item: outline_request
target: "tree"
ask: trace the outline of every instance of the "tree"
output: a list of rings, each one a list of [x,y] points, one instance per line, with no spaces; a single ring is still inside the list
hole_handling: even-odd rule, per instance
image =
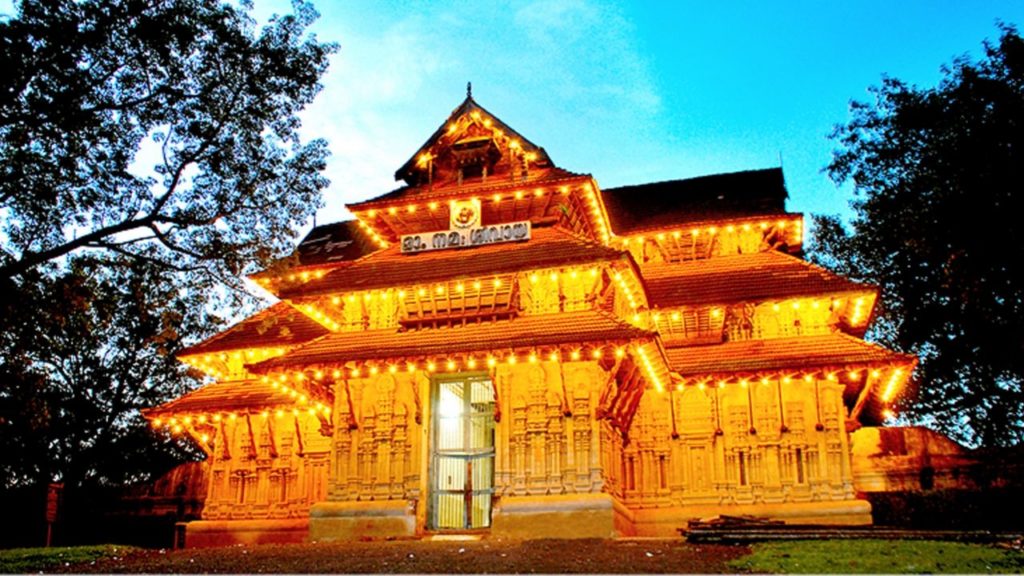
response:
[[[275,18],[258,33],[246,11],[225,3],[202,0],[23,0],[16,17],[0,23],[0,167],[0,279],[15,277],[40,265],[85,250],[145,260],[170,270],[192,272],[205,277],[202,282],[228,281],[291,250],[297,230],[320,205],[326,147],[322,139],[303,144],[298,137],[298,112],[316,96],[333,47],[306,36],[305,29],[318,16],[310,5],[296,0],[293,15]]]
[[[184,393],[197,382],[173,357],[185,335],[200,336],[214,329],[209,305],[224,294],[244,298],[239,275],[271,264],[292,250],[296,232],[321,203],[326,146],[322,140],[300,141],[298,113],[315,97],[334,45],[321,43],[305,31],[317,15],[310,4],[295,0],[292,15],[276,16],[260,30],[249,14],[252,5],[203,0],[22,0],[14,17],[0,21],[0,242],[0,442],[5,486],[61,480],[68,485],[114,485],[139,480],[181,457],[188,448],[173,441],[154,441],[138,411]]]
[[[919,88],[889,77],[873,90],[874,102],[853,102],[849,124],[837,126],[831,137],[839,144],[827,171],[837,184],[852,181],[854,189],[852,231],[836,217],[816,218],[814,250],[817,260],[847,275],[881,286],[881,311],[873,336],[889,345],[921,357],[913,385],[900,402],[908,415],[927,421],[962,441],[991,446],[1018,443],[1024,435],[1024,285],[1020,280],[1024,275],[1024,127],[1024,42],[1014,27],[1002,26],[998,44],[985,43],[984,58],[976,63],[962,56],[943,69],[943,77],[937,88]]]
[[[119,485],[147,479],[148,474],[162,472],[189,454],[187,448],[172,441],[155,442],[138,410],[186,392],[195,382],[186,367],[172,356],[183,347],[184,335],[210,323],[203,316],[202,295],[163,281],[161,269],[150,262],[126,259],[114,262],[75,258],[64,273],[48,275],[27,272],[36,277],[15,294],[5,293],[0,301],[0,376],[5,384],[0,391],[0,444],[5,447],[0,469],[5,487],[61,481],[70,489],[86,485]]]

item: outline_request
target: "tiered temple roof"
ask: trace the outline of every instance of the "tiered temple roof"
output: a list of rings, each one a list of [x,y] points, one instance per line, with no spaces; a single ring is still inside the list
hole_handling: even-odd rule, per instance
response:
[[[877,288],[845,279],[798,258],[802,244],[802,216],[785,212],[787,191],[780,167],[601,190],[593,177],[555,167],[547,153],[467,98],[396,174],[403,187],[349,207],[357,220],[316,227],[297,248],[298,267],[282,274],[266,272],[253,277],[282,301],[183,353],[186,360],[222,380],[151,411],[150,415],[194,411],[252,411],[294,401],[299,389],[315,397],[323,373],[335,381],[369,371],[405,369],[430,372],[487,370],[497,362],[598,360],[607,370],[616,357],[614,377],[654,390],[695,385],[730,385],[770,377],[780,381],[812,374],[864,373],[875,377],[848,377],[850,416],[878,419],[863,406],[884,407],[910,375],[915,359],[860,340],[871,318]],[[481,227],[520,222],[530,234],[472,246],[409,250],[402,239],[411,235],[451,233],[456,210],[469,210]],[[268,382],[303,382],[292,389]]]

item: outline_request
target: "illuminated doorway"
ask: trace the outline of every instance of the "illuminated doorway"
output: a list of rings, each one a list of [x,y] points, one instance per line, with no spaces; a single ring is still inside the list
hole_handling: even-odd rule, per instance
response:
[[[494,397],[491,380],[485,376],[454,375],[435,379],[432,392],[432,434],[429,527],[436,530],[461,530],[485,528],[490,526],[492,496],[494,491]]]

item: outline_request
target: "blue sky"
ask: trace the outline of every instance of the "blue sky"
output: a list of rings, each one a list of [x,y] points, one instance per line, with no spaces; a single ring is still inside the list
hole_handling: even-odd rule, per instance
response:
[[[848,119],[848,101],[868,98],[867,87],[879,84],[884,73],[925,87],[937,84],[941,66],[962,53],[979,57],[984,39],[997,39],[996,19],[1013,24],[1024,23],[1024,2],[969,1],[897,2],[603,2],[587,0],[541,0],[534,2],[317,1],[322,17],[314,28],[320,38],[341,44],[324,81],[325,89],[306,115],[307,134],[328,137],[333,154],[328,171],[332,182],[319,223],[347,217],[342,204],[372,197],[395,188],[393,174],[464,98],[467,80],[480,104],[546,150],[560,167],[594,174],[602,188],[773,166],[782,161],[790,194],[789,210],[810,213],[846,212],[851,189],[839,189],[822,173],[834,146],[826,137],[833,125]],[[258,14],[288,10],[285,2],[256,0]]]
[[[333,153],[328,166],[329,187],[317,221],[323,223],[349,217],[343,205],[395,189],[393,174],[464,98],[466,82],[472,80],[476,101],[544,149],[559,166],[594,175],[603,188],[783,165],[789,190],[791,212],[848,214],[849,187],[837,188],[822,171],[835,147],[826,137],[834,124],[846,121],[850,99],[868,99],[867,89],[887,74],[923,86],[935,86],[942,66],[960,54],[981,55],[983,39],[997,39],[996,19],[1015,25],[1024,24],[1024,1],[964,0],[861,2],[818,1],[768,2],[697,1],[605,2],[594,0],[543,0],[518,2],[381,0],[313,0],[323,17],[313,27],[320,38],[341,44],[323,81],[324,90],[304,115],[304,136],[327,138]],[[257,18],[291,10],[289,0],[254,0]],[[0,0],[0,12],[10,13],[10,0]]]

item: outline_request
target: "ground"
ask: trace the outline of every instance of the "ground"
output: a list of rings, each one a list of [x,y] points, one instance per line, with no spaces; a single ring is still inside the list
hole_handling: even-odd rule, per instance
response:
[[[82,563],[70,562],[50,569],[57,572],[90,573],[446,573],[719,573],[736,571],[727,566],[728,561],[749,553],[749,547],[722,545],[690,545],[681,540],[547,540],[511,541],[490,539],[465,542],[389,541],[382,542],[293,545],[274,545],[168,551],[134,549],[125,554]]]
[[[245,546],[212,549],[150,550],[113,545],[67,548],[0,550],[0,573],[725,573],[902,574],[971,573],[1021,574],[1024,570],[1024,552],[1019,538],[994,544],[908,540],[766,541],[749,546],[690,544],[680,539],[584,540],[549,540],[511,541],[491,539],[479,541],[398,541],[322,544]]]

